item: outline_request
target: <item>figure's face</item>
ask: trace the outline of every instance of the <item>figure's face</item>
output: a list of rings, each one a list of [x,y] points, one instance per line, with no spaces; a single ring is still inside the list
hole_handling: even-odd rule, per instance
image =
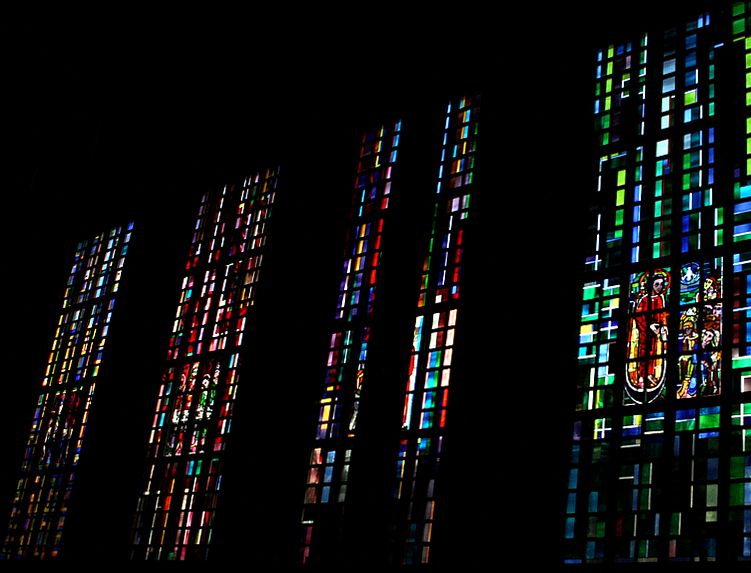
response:
[[[712,290],[713,288],[713,282],[710,278],[706,278],[704,282],[704,290],[707,291]]]
[[[664,279],[660,277],[656,277],[653,282],[653,286],[652,287],[653,291],[655,294],[659,294],[663,291],[664,285]]]

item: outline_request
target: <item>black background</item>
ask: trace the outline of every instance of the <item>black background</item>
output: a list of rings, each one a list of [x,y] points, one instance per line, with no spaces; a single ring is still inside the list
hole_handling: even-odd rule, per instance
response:
[[[382,499],[394,431],[387,422],[398,418],[420,266],[426,245],[442,117],[449,97],[483,93],[475,223],[468,241],[463,308],[445,474],[443,531],[436,531],[436,557],[451,569],[522,560],[555,571],[559,558],[566,452],[573,402],[573,376],[587,196],[592,186],[592,74],[595,48],[656,25],[691,15],[699,3],[643,1],[590,8],[584,4],[506,5],[492,9],[466,2],[449,9],[425,4],[418,13],[384,5],[274,9],[253,6],[247,11],[221,14],[185,9],[159,13],[32,14],[10,20],[3,81],[5,149],[2,174],[3,337],[0,346],[4,373],[0,398],[0,528],[4,526],[75,243],[133,218],[136,228],[77,480],[66,543],[70,561],[124,562],[136,498],[143,476],[146,438],[175,305],[180,275],[201,193],[277,163],[282,169],[269,256],[264,265],[254,321],[249,328],[233,446],[226,473],[227,501],[218,519],[215,557],[264,569],[289,567],[296,559],[304,476],[338,282],[361,131],[399,117],[404,119],[401,180],[396,187],[383,271],[381,342],[372,349],[376,371],[361,423],[383,432],[370,434],[360,503],[347,564],[378,563],[388,537]]]

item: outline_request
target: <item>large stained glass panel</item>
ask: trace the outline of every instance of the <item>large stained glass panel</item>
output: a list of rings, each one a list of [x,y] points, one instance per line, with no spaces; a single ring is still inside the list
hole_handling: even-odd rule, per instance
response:
[[[101,380],[100,371],[105,361],[105,350],[109,337],[117,295],[123,275],[133,224],[129,223],[126,227],[118,227],[80,243],[77,248],[65,291],[62,307],[33,417],[19,479],[17,483],[8,529],[0,554],[3,559],[42,559],[58,557],[62,552],[64,530],[77,469],[83,452],[84,439],[92,410],[97,382]]]
[[[751,375],[749,356],[749,252],[743,246],[748,238],[749,195],[751,75],[750,2],[734,2],[732,8],[700,13],[684,22],[638,34],[635,39],[598,50],[595,66],[595,134],[598,148],[593,161],[597,182],[593,194],[591,230],[595,250],[586,258],[578,350],[578,387],[564,531],[564,562],[575,563],[750,561],[751,557],[748,412]]]
[[[242,184],[225,186],[219,193],[206,193],[202,198],[182,281],[162,379],[158,392],[148,441],[147,474],[139,498],[134,522],[131,555],[133,559],[167,560],[205,559],[209,552],[222,488],[223,468],[239,386],[239,373],[244,336],[252,319],[256,291],[269,236],[271,215],[278,182],[278,170],[267,170],[246,179]]]

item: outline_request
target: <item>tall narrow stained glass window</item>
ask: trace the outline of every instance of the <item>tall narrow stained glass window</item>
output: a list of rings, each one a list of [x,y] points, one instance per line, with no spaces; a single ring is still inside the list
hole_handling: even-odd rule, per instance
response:
[[[214,523],[221,493],[223,465],[232,423],[233,411],[238,392],[241,351],[248,323],[252,321],[254,300],[269,235],[270,220],[278,182],[278,169],[265,171],[247,179],[240,185],[227,185],[218,193],[207,193],[202,198],[182,281],[178,303],[149,437],[145,485],[139,497],[133,530],[131,557],[135,559],[162,560],[206,559],[210,548]]]
[[[595,135],[598,146],[594,163],[597,176],[590,229],[594,248],[585,261],[578,349],[577,401],[568,474],[563,559],[568,563],[670,562],[751,560],[751,469],[748,438],[751,377],[749,354],[749,252],[748,243],[749,163],[750,47],[748,2],[735,2],[732,9],[701,13],[668,29],[652,30],[633,40],[598,50],[595,65]]]
[[[728,515],[734,537],[733,551],[742,560],[751,561],[751,302],[751,182],[751,2],[734,2],[732,12],[732,50],[736,64],[743,72],[741,108],[738,112],[738,122],[743,121],[742,129],[743,139],[735,158],[732,200],[732,213],[731,222],[726,224],[728,240],[732,233],[732,261],[728,261],[732,272],[732,284],[726,297],[732,307],[732,336],[729,362],[732,394],[731,407],[732,432],[729,445],[732,455],[730,459],[729,511]]]
[[[414,335],[404,400],[401,436],[398,456],[395,494],[399,515],[400,560],[405,564],[430,563],[432,536],[438,493],[441,455],[447,424],[447,410],[457,321],[460,308],[461,284],[465,229],[472,205],[478,133],[479,99],[464,97],[447,105],[430,242],[423,267],[414,326]]]
[[[356,439],[361,396],[368,379],[368,348],[378,289],[379,273],[382,257],[382,241],[395,171],[401,130],[401,122],[364,133],[357,169],[351,224],[345,244],[345,254],[338,297],[331,334],[322,394],[318,404],[318,418],[314,444],[310,455],[302,518],[302,564],[316,563],[323,546],[330,547],[341,534],[342,518],[347,499],[351,464],[357,463]]]
[[[118,227],[80,243],[76,250],[36,407],[11,511],[8,531],[0,552],[1,559],[44,559],[58,557],[62,551],[64,530],[77,467],[81,457],[89,417],[91,413],[96,387],[105,359],[105,351],[133,226],[131,222],[126,228]]]

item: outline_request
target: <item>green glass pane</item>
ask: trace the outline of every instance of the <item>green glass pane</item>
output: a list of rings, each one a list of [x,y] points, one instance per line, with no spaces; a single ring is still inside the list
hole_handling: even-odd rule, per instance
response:
[[[735,506],[739,506],[744,505],[744,483],[730,483],[730,505]]]
[[[738,479],[746,477],[746,456],[733,456],[730,461],[730,479]]]
[[[625,190],[623,189],[619,189],[616,193],[616,206],[623,206],[625,202]]]
[[[720,424],[720,418],[719,414],[702,414],[699,418],[699,428],[702,429],[718,428]]]
[[[595,298],[597,293],[598,287],[599,286],[594,285],[592,286],[586,286],[584,289],[583,299],[586,300],[591,300]]]

